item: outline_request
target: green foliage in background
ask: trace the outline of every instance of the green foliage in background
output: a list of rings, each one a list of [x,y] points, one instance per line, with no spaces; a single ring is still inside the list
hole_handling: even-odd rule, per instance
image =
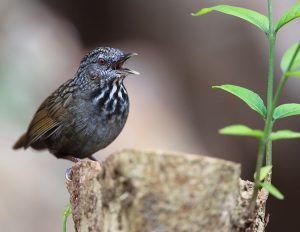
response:
[[[288,23],[296,18],[300,17],[300,2],[295,3],[287,12],[285,12],[275,24],[273,23],[272,4],[272,0],[267,0],[268,10],[268,15],[266,16],[255,11],[244,8],[227,5],[220,5],[202,9],[191,15],[200,16],[215,11],[240,18],[254,25],[266,34],[269,46],[269,55],[267,97],[267,105],[258,94],[246,88],[229,84],[217,86],[213,86],[213,88],[221,89],[234,95],[242,100],[252,109],[259,113],[265,123],[263,130],[252,129],[245,125],[231,125],[219,130],[220,134],[255,137],[259,139],[259,144],[256,171],[254,175],[255,185],[255,189],[252,202],[255,202],[259,188],[265,188],[272,195],[278,199],[284,199],[283,194],[271,183],[272,161],[272,141],[282,139],[300,138],[300,133],[289,130],[281,130],[276,132],[272,132],[275,121],[279,119],[296,115],[300,115],[300,104],[292,103],[278,105],[282,92],[289,77],[300,77],[300,42],[297,42],[285,52],[281,60],[281,64],[282,76],[275,92],[273,91],[274,87],[274,66],[276,36],[279,30]]]

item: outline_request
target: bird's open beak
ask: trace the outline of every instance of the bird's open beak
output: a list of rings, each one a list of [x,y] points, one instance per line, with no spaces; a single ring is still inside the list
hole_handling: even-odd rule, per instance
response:
[[[129,74],[139,75],[140,73],[134,70],[133,70],[126,68],[123,67],[124,63],[130,58],[139,54],[135,53],[128,53],[123,56],[123,57],[113,64],[113,69],[117,70],[126,75]]]

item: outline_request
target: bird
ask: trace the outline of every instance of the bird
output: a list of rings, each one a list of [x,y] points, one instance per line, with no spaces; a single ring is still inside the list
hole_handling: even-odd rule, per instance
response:
[[[14,145],[12,149],[17,149],[22,148],[26,149],[30,147],[36,150],[41,150],[48,149],[56,158],[69,160],[73,162],[77,162],[85,158],[96,160],[93,154],[113,142],[122,130],[126,122],[129,111],[129,100],[127,91],[124,85],[124,79],[130,74],[139,75],[137,71],[123,67],[124,63],[130,58],[137,55],[137,53],[125,53],[121,50],[117,48],[107,47],[99,47],[94,49],[85,55],[80,62],[79,67],[73,78],[68,80],[43,101],[34,115],[27,130]]]

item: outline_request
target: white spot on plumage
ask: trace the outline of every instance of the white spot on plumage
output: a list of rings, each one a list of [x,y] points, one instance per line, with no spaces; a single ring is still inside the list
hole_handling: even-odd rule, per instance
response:
[[[121,85],[118,95],[123,101],[124,99],[123,94],[126,95],[127,95],[127,92],[123,85]]]
[[[99,102],[104,96],[108,90],[108,88],[107,88],[103,90],[101,94],[95,97],[93,101],[95,104]]]
[[[113,94],[116,92],[117,88],[118,87],[116,83],[114,83],[109,96],[109,99],[112,99]]]
[[[118,92],[118,97],[122,99],[123,102],[124,99],[122,93],[122,92],[121,88],[123,87],[121,87]]]

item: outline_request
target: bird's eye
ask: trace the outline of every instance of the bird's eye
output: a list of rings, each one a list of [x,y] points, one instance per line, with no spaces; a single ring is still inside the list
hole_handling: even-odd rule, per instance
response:
[[[98,61],[99,64],[101,65],[105,65],[106,64],[106,60],[102,58],[101,57]]]
[[[90,76],[91,81],[92,80],[94,80],[98,77],[96,76]]]

